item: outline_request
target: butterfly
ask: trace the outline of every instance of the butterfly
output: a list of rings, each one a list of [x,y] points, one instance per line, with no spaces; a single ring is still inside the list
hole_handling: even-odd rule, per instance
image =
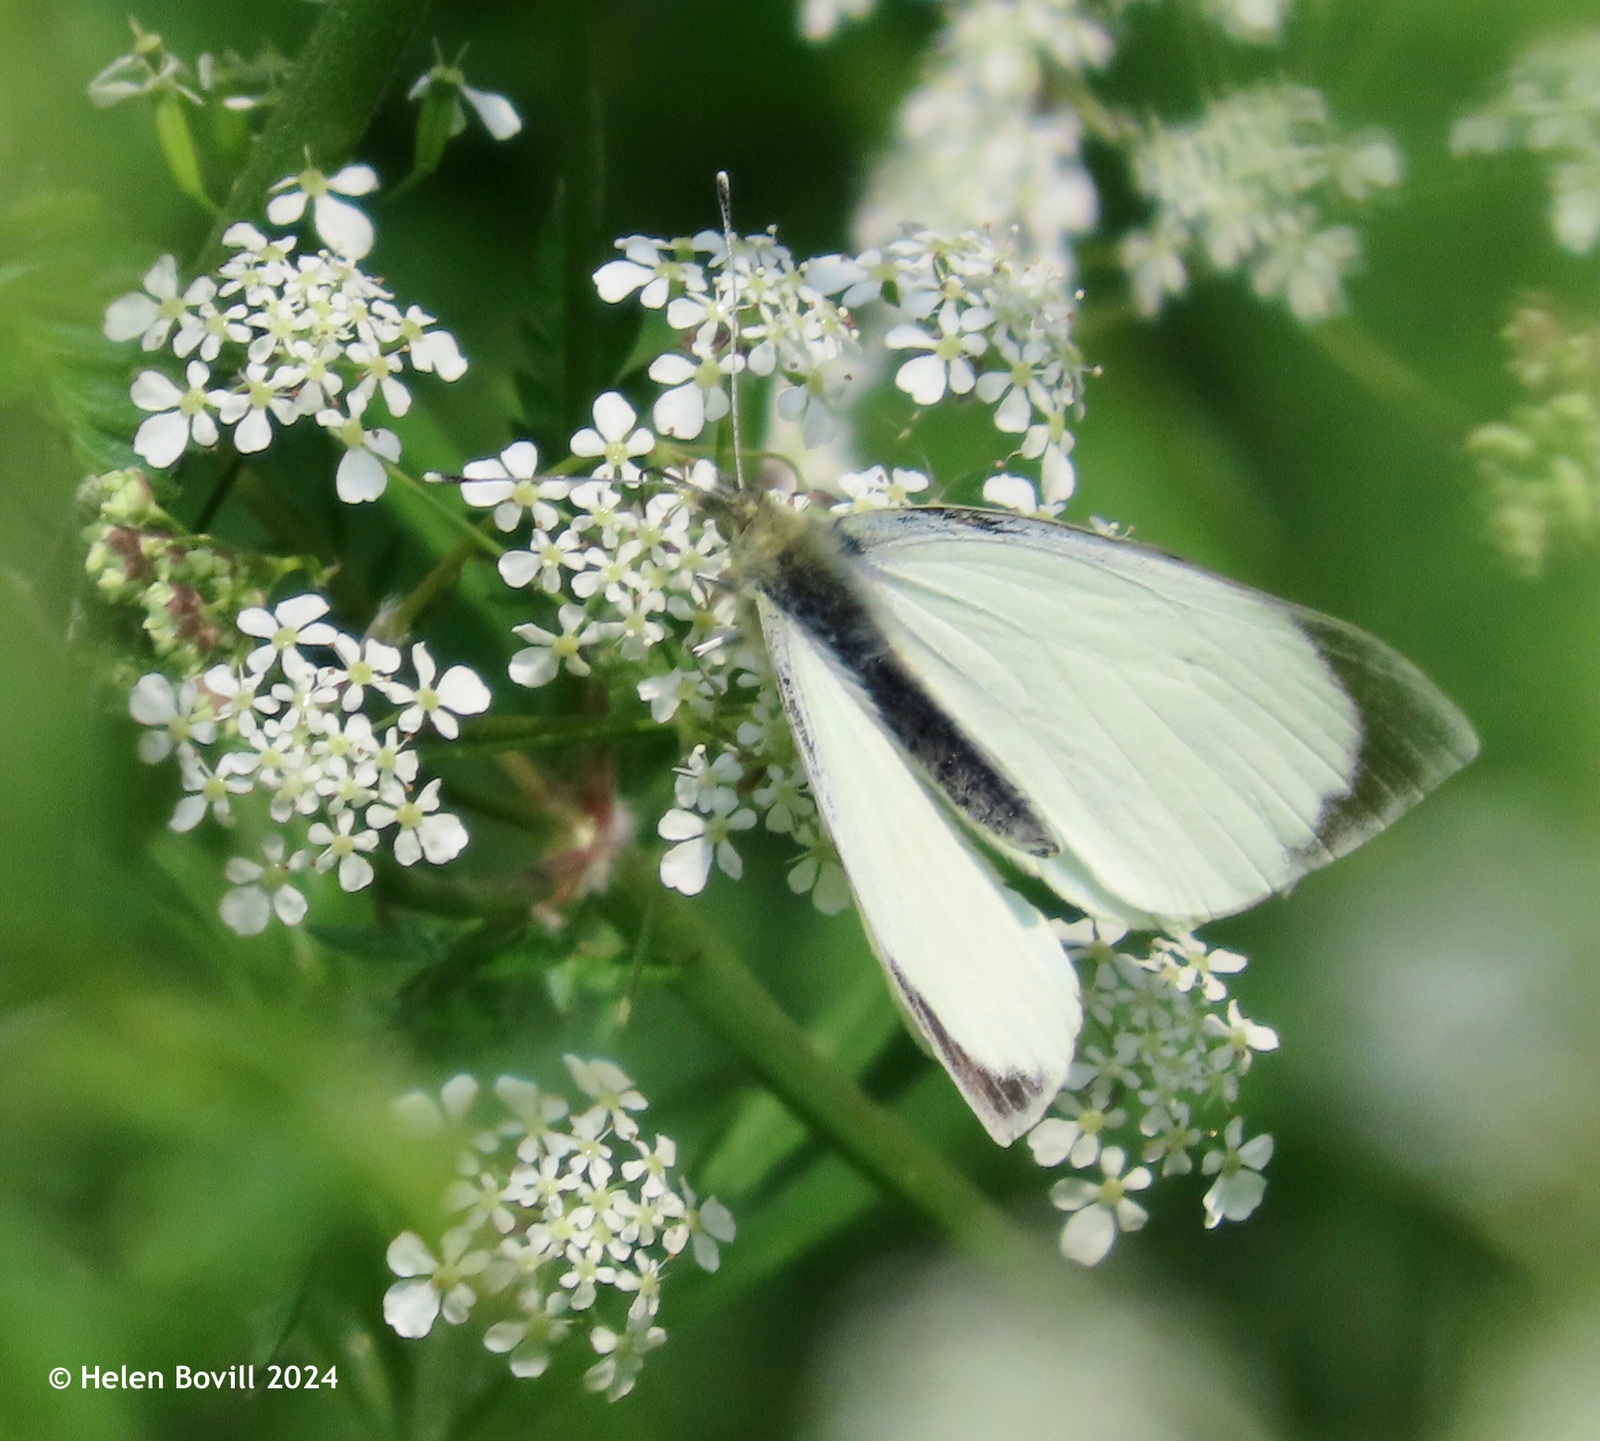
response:
[[[1386,644],[1352,626],[1225,579],[1145,545],[1057,522],[990,510],[937,505],[824,516],[746,493],[711,502],[733,536],[732,577],[755,614],[798,749],[872,946],[904,1011],[992,1136],[1007,1145],[1035,1125],[1066,1079],[1083,1017],[1077,978],[1043,912],[1006,881],[1007,869],[1032,878],[1085,915],[1129,928],[1177,933],[1248,908],[1360,845],[1475,756],[1478,741],[1468,721],[1420,671]]]

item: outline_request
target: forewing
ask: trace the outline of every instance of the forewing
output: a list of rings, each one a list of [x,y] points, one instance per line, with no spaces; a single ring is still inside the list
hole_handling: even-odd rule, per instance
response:
[[[1466,720],[1418,670],[1386,645],[1350,626],[1222,579],[1155,550],[1058,524],[985,511],[927,508],[851,515],[838,523],[855,574],[895,652],[934,699],[1022,791],[1055,834],[1061,855],[1043,860],[1002,844],[1006,853],[1075,904],[1135,925],[1187,926],[1244,909],[1362,842],[1473,757],[1477,742]]]
[[[849,878],[865,928],[902,1005],[995,1140],[1007,1145],[1037,1121],[1065,1079],[1082,1019],[1076,976],[1043,917],[1003,885],[935,795],[926,789],[861,692],[832,655],[784,611],[763,596],[758,599],[764,635],[784,703],[816,800]]]

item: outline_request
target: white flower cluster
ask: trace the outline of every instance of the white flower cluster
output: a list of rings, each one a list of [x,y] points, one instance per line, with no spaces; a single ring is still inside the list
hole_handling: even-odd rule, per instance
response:
[[[1282,38],[1283,27],[1291,7],[1291,0],[1204,0],[1203,8],[1207,15],[1229,39],[1248,44],[1277,44]]]
[[[459,1326],[476,1312],[487,1351],[506,1356],[513,1375],[536,1378],[547,1369],[553,1347],[582,1325],[599,1359],[585,1372],[585,1386],[615,1401],[633,1389],[644,1355],[666,1341],[658,1316],[663,1273],[686,1248],[705,1271],[720,1265],[719,1244],[734,1240],[734,1218],[714,1197],[698,1200],[687,1182],[674,1176],[678,1148],[661,1134],[646,1142],[635,1117],[647,1109],[646,1099],[614,1062],[566,1057],[566,1065],[585,1099],[575,1111],[566,1098],[520,1078],[502,1075],[492,1088],[503,1112],[487,1127],[470,1121],[480,1090],[474,1077],[460,1074],[445,1084],[437,1101],[419,1090],[401,1098],[395,1109],[414,1131],[458,1127],[464,1139],[455,1180],[443,1200],[448,1223],[434,1247],[413,1231],[402,1232],[387,1249],[390,1268],[399,1278],[384,1295],[384,1318],[402,1338],[426,1337],[438,1319]]]
[[[1018,262],[1013,245],[975,232],[951,238],[919,230],[878,251],[797,262],[769,234],[738,243],[730,270],[723,241],[710,233],[679,242],[632,236],[594,277],[601,296],[663,310],[685,346],[657,357],[649,372],[661,387],[650,430],[623,396],[609,391],[593,404],[594,424],[572,436],[570,450],[586,476],[541,475],[535,446],[517,441],[497,458],[467,465],[460,491],[468,504],[488,509],[502,533],[527,529],[527,541],[500,556],[499,571],[507,585],[544,595],[550,615],[514,628],[526,645],[511,658],[510,676],[521,685],[540,688],[564,673],[634,690],[658,723],[676,726],[687,754],[658,834],[671,843],[661,865],[663,883],[688,895],[703,890],[713,867],[736,879],[743,871],[736,838],[759,825],[790,838],[801,854],[788,873],[791,887],[830,914],[849,904],[845,879],[822,828],[758,646],[739,634],[736,598],[719,582],[727,564],[727,541],[695,497],[720,483],[715,466],[683,447],[728,414],[734,373],[776,385],[775,413],[798,424],[803,443],[823,445],[834,433],[848,366],[861,352],[851,308],[877,302],[888,311],[887,351],[905,353],[896,381],[921,406],[972,395],[993,407],[994,423],[1040,471],[1039,489],[1020,475],[994,476],[985,491],[990,501],[1032,513],[1057,514],[1074,487],[1068,419],[1079,409],[1085,367],[1071,335],[1071,300],[1054,268]],[[930,485],[921,472],[876,468],[842,477],[840,510],[904,505]]]
[[[1506,420],[1475,427],[1466,443],[1485,489],[1491,532],[1504,555],[1523,574],[1538,575],[1556,552],[1593,543],[1600,530],[1600,333],[1592,325],[1570,330],[1546,305],[1531,302],[1521,306],[1504,334],[1512,350],[1511,371],[1525,393]]]
[[[1043,499],[1058,506],[1073,492],[1069,419],[1079,414],[1086,367],[1072,334],[1076,300],[1058,266],[1023,261],[1015,235],[968,230],[948,236],[920,227],[858,255],[824,255],[800,263],[768,234],[740,241],[729,277],[721,238],[710,233],[675,242],[636,236],[617,243],[625,257],[602,266],[594,278],[602,298],[614,302],[635,293],[684,334],[684,351],[663,353],[650,366],[650,376],[665,388],[652,413],[660,433],[686,441],[729,412],[729,377],[734,371],[778,379],[775,413],[798,427],[803,447],[821,447],[831,441],[852,397],[848,384],[856,368],[876,369],[876,356],[865,356],[854,314],[872,305],[886,328],[884,348],[911,354],[898,365],[895,383],[921,407],[973,395],[991,407],[998,431],[1019,437],[1016,454],[1039,465]]]
[[[169,349],[178,361],[186,362],[182,385],[162,370],[146,369],[133,381],[132,400],[148,414],[134,438],[134,450],[152,467],[164,470],[191,448],[210,449],[226,426],[240,455],[264,451],[276,429],[312,417],[345,448],[335,479],[340,499],[350,503],[374,500],[385,491],[388,465],[398,460],[401,443],[392,430],[368,424],[367,411],[379,400],[390,416],[404,416],[411,403],[407,369],[456,381],[467,369],[454,338],[415,304],[401,310],[390,291],[347,259],[326,249],[296,256],[294,236],[269,238],[249,223],[230,226],[223,239],[234,253],[215,272],[182,285],[173,256],[162,256],[144,277],[143,289],[115,300],[106,311],[104,333],[115,341],[137,340],[146,353]],[[306,174],[284,184],[269,206],[282,219],[311,203],[320,226],[349,230],[360,213],[331,194],[339,175],[319,189]],[[345,181],[358,192],[361,181]]]
[[[400,865],[449,862],[467,845],[468,833],[458,818],[440,809],[439,780],[421,782],[414,738],[425,726],[448,740],[459,735],[458,717],[486,711],[491,693],[471,668],[456,664],[442,674],[423,643],[410,647],[411,674],[399,648],[342,633],[323,619],[330,607],[322,596],[310,592],[281,601],[274,609],[247,608],[237,616],[237,630],[257,643],[240,665],[219,665],[175,684],[160,672],[143,675],[130,694],[129,715],[146,729],[138,749],[148,764],[175,758],[185,792],[168,824],[179,833],[193,830],[209,815],[226,828],[236,824],[235,805],[243,796],[257,796],[253,810],[266,812],[258,856],[234,856],[224,870],[231,887],[220,903],[221,918],[240,935],[258,934],[276,917],[285,925],[297,925],[307,912],[302,873],[334,871],[343,891],[361,890],[374,880],[371,856],[386,839]],[[363,706],[380,701],[399,716],[381,733]],[[320,664],[304,653],[321,652]]]
[[[1079,1055],[1054,1106],[1060,1114],[1043,1120],[1029,1135],[1030,1148],[1040,1165],[1099,1169],[1099,1179],[1068,1178],[1050,1192],[1055,1206],[1070,1214],[1060,1237],[1064,1255],[1091,1266],[1108,1254],[1118,1232],[1140,1229],[1148,1215],[1127,1193],[1147,1190],[1156,1175],[1182,1175],[1194,1170],[1193,1151],[1202,1148],[1201,1171],[1216,1178],[1203,1200],[1207,1228],[1249,1217],[1264,1196],[1263,1169],[1272,1154],[1271,1136],[1244,1138],[1242,1118],[1234,1113],[1241,1081],[1257,1052],[1277,1049],[1277,1033],[1246,1018],[1221,977],[1243,970],[1246,958],[1233,952],[1209,949],[1192,937],[1157,937],[1143,956],[1121,948],[1122,933],[1081,922],[1057,927],[1070,957],[1089,981]],[[1129,1153],[1136,1153],[1141,1163],[1127,1171]]]
[[[707,230],[687,239],[665,240],[636,236],[616,242],[623,256],[600,267],[593,278],[601,298],[614,304],[636,293],[644,307],[663,310],[670,327],[682,333],[682,348],[657,356],[649,376],[665,389],[653,408],[653,421],[662,435],[690,441],[729,412],[729,376],[740,371],[758,382],[772,376],[778,386],[775,403],[780,416],[801,426],[806,446],[824,445],[835,433],[834,411],[842,398],[859,345],[851,315],[769,233],[737,241],[730,268],[724,236]]]
[[[1075,237],[1095,229],[1099,212],[1097,190],[1081,158],[1082,122],[1078,111],[1057,98],[1063,83],[1082,87],[1085,74],[1107,65],[1115,49],[1111,32],[1077,0],[961,0],[949,7],[948,20],[920,81],[900,107],[894,145],[877,168],[856,221],[857,237],[864,244],[884,244],[910,219],[952,232],[979,223],[999,230],[1019,227],[1027,249],[1070,273]]]
[[[594,424],[572,437],[572,453],[594,467],[587,479],[540,475],[536,447],[517,441],[496,459],[469,464],[460,488],[466,503],[491,510],[495,526],[509,533],[529,525],[527,542],[502,554],[498,568],[507,585],[544,597],[549,624],[517,624],[513,633],[526,644],[510,660],[509,674],[518,684],[539,689],[563,673],[635,692],[657,723],[675,726],[689,755],[676,783],[677,805],[659,823],[662,836],[674,842],[661,866],[664,883],[689,895],[703,890],[713,864],[735,879],[743,872],[733,835],[754,827],[761,812],[770,831],[791,836],[803,853],[789,875],[793,887],[831,913],[848,903],[841,872],[824,839],[780,707],[759,654],[740,637],[736,598],[717,582],[727,563],[727,541],[690,497],[717,481],[711,462],[647,473],[641,466],[657,449],[657,440],[622,396],[610,391],[594,402]]]
[[[845,22],[862,20],[871,14],[877,0],[800,0],[800,29],[803,36],[810,41],[819,42],[831,39]]]
[[[1600,35],[1587,31],[1570,37],[1544,41],[1530,48],[1511,69],[1500,93],[1484,110],[1460,119],[1452,134],[1452,147],[1457,154],[1503,152],[1519,148],[1548,158],[1552,229],[1558,244],[1575,254],[1586,254],[1600,242]]]
[[[1373,129],[1345,136],[1332,124],[1323,95],[1303,86],[1274,83],[1243,90],[1209,104],[1199,119],[1181,126],[1150,122],[1132,151],[1136,185],[1155,205],[1151,224],[1124,237],[1120,249],[1139,311],[1150,316],[1188,287],[1191,267],[1200,258],[1217,273],[1246,272],[1258,297],[1283,299],[1298,320],[1320,320],[1344,308],[1344,279],[1362,258],[1359,233],[1347,223],[1325,224],[1323,210],[1331,205],[1349,208],[1400,182],[1403,161],[1388,136]]]

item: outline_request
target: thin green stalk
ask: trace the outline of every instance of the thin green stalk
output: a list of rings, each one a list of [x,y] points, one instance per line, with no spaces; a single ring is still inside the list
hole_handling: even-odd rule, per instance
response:
[[[230,494],[242,468],[242,457],[236,454],[233,459],[215,485],[191,528],[198,534],[206,534]]]
[[[962,1249],[983,1262],[1009,1268],[1037,1266],[1038,1247],[966,1177],[895,1115],[866,1096],[845,1074],[819,1054],[806,1032],[785,1012],[733,952],[702,927],[684,905],[669,897],[659,913],[660,949],[678,957],[678,990],[711,1028],[800,1119],[879,1188],[922,1217]]]
[[[480,548],[475,538],[464,535],[450,551],[434,565],[418,584],[389,615],[386,628],[393,637],[402,638],[408,635],[421,613],[456,582],[469,560],[480,553]]]
[[[1414,406],[1441,428],[1455,436],[1464,435],[1473,423],[1461,406],[1387,348],[1368,331],[1349,318],[1338,318],[1305,327],[1306,332],[1320,350],[1345,372],[1392,404]]]
[[[467,750],[512,750],[545,749],[609,741],[668,735],[669,731],[648,716],[560,716],[544,717],[504,715],[467,719],[462,722],[460,740],[449,743],[452,754]]]
[[[210,271],[223,257],[222,234],[233,220],[258,214],[272,183],[303,168],[308,150],[315,164],[332,169],[345,159],[367,127],[389,85],[399,59],[416,30],[429,0],[329,0],[295,62],[291,78],[233,185],[197,262],[196,271]]]
[[[392,462],[385,461],[385,470],[390,478],[399,482],[411,491],[441,518],[463,535],[463,542],[497,560],[504,553],[506,548],[496,541],[475,523],[440,501],[433,488]]]

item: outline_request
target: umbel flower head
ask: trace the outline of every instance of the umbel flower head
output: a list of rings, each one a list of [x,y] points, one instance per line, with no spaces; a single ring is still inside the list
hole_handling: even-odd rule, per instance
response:
[[[1059,1238],[1063,1255],[1084,1265],[1096,1265],[1109,1253],[1118,1235],[1142,1228],[1148,1212],[1130,1193],[1144,1193],[1158,1178],[1189,1174],[1195,1169],[1194,1152],[1209,1142],[1199,1169],[1217,1179],[1203,1201],[1206,1227],[1247,1218],[1264,1199],[1263,1169],[1273,1150],[1270,1135],[1244,1140],[1242,1119],[1236,1114],[1239,1084],[1257,1054],[1278,1048],[1276,1032],[1245,1017],[1222,978],[1244,970],[1244,958],[1231,951],[1209,949],[1193,937],[1161,938],[1138,948],[1121,933],[1085,921],[1056,927],[1065,948],[1086,983],[1085,1020],[1077,1057],[1051,1116],[1038,1124],[1027,1138],[1036,1161],[1049,1169],[1067,1164],[1080,1175],[1055,1183],[1051,1202],[1069,1215]]]
[[[231,255],[212,273],[182,284],[173,256],[162,256],[146,273],[141,287],[108,306],[103,329],[111,340],[137,341],[153,358],[167,349],[180,366],[141,368],[131,387],[131,399],[146,416],[133,439],[134,450],[153,470],[175,467],[189,453],[214,449],[225,435],[240,455],[267,450],[282,430],[312,418],[340,448],[334,483],[339,499],[352,505],[379,499],[402,452],[399,437],[383,420],[406,415],[412,401],[411,374],[430,374],[452,383],[468,369],[455,340],[417,305],[400,306],[392,292],[354,263],[372,245],[371,223],[342,197],[366,194],[377,182],[369,167],[351,165],[329,179],[311,168],[279,182],[266,209],[276,224],[294,223],[309,209],[328,248],[305,254],[293,235],[268,236],[248,221],[231,225],[222,238]]]
[[[231,830],[244,818],[261,837],[227,862],[224,873],[231,886],[218,907],[223,921],[239,935],[257,935],[274,922],[298,926],[309,912],[308,886],[326,873],[346,892],[363,891],[376,876],[372,858],[387,847],[398,865],[445,864],[463,851],[470,838],[461,820],[444,807],[439,778],[423,780],[414,738],[427,727],[446,739],[459,735],[459,717],[480,714],[490,705],[490,691],[468,666],[439,667],[423,642],[404,652],[379,640],[348,635],[326,620],[330,603],[315,592],[288,597],[273,607],[247,606],[234,620],[243,660],[219,663],[175,682],[155,671],[140,678],[129,699],[129,715],[144,729],[139,752],[148,763],[176,760],[184,792],[169,825],[187,833],[208,818]]]
[[[1458,120],[1452,135],[1452,147],[1457,154],[1496,153],[1520,148],[1545,158],[1551,200],[1550,221],[1557,244],[1576,254],[1587,254],[1600,242],[1600,37],[1587,30],[1571,36],[1543,40],[1530,47],[1509,71],[1501,91],[1484,109]]]
[[[514,1376],[537,1377],[547,1369],[555,1346],[584,1330],[597,1359],[585,1373],[585,1386],[615,1401],[631,1391],[646,1354],[667,1340],[659,1321],[663,1278],[685,1251],[705,1270],[718,1269],[721,1246],[735,1239],[734,1218],[713,1198],[700,1199],[675,1173],[677,1147],[670,1137],[646,1134],[638,1120],[648,1109],[645,1097],[615,1062],[565,1058],[578,1098],[505,1074],[493,1084],[493,1116],[481,1117],[477,1080],[464,1074],[448,1080],[437,1099],[415,1091],[396,1102],[396,1113],[413,1132],[450,1128],[461,1140],[456,1178],[446,1190],[434,1242],[408,1230],[391,1242],[386,1259],[397,1278],[384,1297],[384,1318],[401,1337],[418,1340],[440,1323],[481,1327],[484,1349],[505,1357]]]

